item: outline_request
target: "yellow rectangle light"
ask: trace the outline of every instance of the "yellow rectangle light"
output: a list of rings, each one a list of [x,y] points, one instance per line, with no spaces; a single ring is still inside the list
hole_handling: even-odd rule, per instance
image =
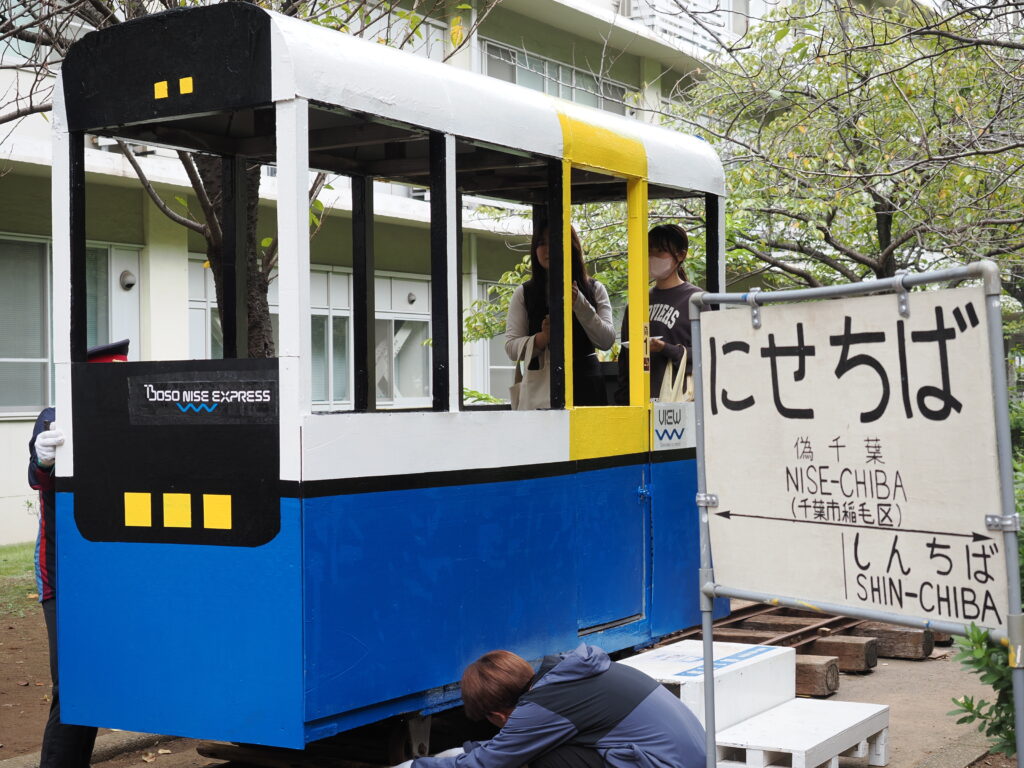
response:
[[[232,523],[231,495],[219,494],[203,494],[204,529],[231,529]]]
[[[190,76],[179,79],[179,91],[181,95],[191,94],[193,91],[193,78]]]
[[[188,528],[192,526],[191,505],[191,494],[183,493],[163,493],[164,527],[177,528]]]
[[[125,525],[129,527],[152,527],[151,493],[129,492],[124,492],[124,513]]]
[[[163,99],[168,98],[168,81],[165,80],[154,83],[154,99]]]

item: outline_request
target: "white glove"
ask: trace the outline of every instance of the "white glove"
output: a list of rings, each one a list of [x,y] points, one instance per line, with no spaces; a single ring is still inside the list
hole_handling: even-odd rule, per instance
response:
[[[52,425],[50,429],[39,433],[36,437],[35,442],[35,447],[37,463],[40,467],[48,468],[52,466],[55,462],[57,448],[65,443],[65,436],[61,430]]]

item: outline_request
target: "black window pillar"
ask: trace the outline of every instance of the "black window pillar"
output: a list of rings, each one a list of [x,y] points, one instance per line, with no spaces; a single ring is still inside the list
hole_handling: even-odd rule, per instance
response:
[[[724,234],[725,230],[724,215],[724,198],[708,192],[705,196],[705,223],[707,235],[706,262],[706,291],[714,293],[725,292],[725,286],[720,277],[724,253]]]
[[[224,358],[248,358],[248,265],[247,242],[247,194],[246,161],[244,157],[231,156],[222,158],[222,190],[221,215],[222,247],[221,251],[222,269],[221,273],[223,305],[221,311]]]
[[[448,157],[448,141],[443,133],[431,132],[429,136],[431,300],[431,313],[432,407],[436,412],[449,410],[450,384],[449,303],[456,298],[449,295],[448,245],[449,225],[448,197],[450,192],[447,171],[448,163],[455,160]]]
[[[85,362],[87,358],[87,307],[86,284],[86,194],[84,156],[84,132],[74,131],[69,133],[69,200],[70,204],[69,217],[71,286],[70,309],[70,358],[72,362]],[[54,297],[56,302],[61,297]]]
[[[353,359],[354,379],[353,406],[356,412],[371,412],[376,410],[376,386],[374,332],[375,310],[375,266],[373,232],[373,178],[356,176],[351,178],[352,196],[352,245],[353,263],[352,286]]]
[[[548,274],[548,300],[550,324],[550,337],[549,341],[551,409],[561,409],[565,407],[565,372],[566,336],[563,318],[564,279],[563,274],[563,234],[564,220],[563,197],[563,168],[561,160],[553,159],[548,163],[548,198],[547,207],[549,263]]]

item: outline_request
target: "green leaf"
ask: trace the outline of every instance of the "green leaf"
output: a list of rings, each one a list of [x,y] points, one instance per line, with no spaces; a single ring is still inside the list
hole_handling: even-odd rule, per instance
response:
[[[269,248],[272,244],[274,239],[271,237],[266,237],[261,240],[260,245],[264,248]]]

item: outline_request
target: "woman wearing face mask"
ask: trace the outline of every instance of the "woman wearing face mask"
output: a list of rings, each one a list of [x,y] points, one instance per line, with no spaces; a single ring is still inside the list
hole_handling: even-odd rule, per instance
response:
[[[573,388],[573,401],[575,406],[591,406],[608,405],[595,349],[610,349],[615,339],[611,307],[606,288],[597,280],[589,277],[584,263],[582,246],[576,231],[572,227],[571,236]],[[534,336],[534,358],[528,366],[536,371],[539,358],[550,344],[550,325],[547,278],[549,263],[548,230],[546,223],[535,228],[531,244],[531,278],[516,290],[511,298],[506,323],[506,352],[510,359],[518,361],[530,336]]]
[[[654,227],[649,233],[649,278],[655,282],[649,293],[650,347],[651,352],[650,391],[656,398],[668,365],[678,366],[685,350],[687,354],[687,367],[691,367],[689,355],[691,340],[689,317],[689,298],[700,289],[688,282],[684,264],[688,249],[688,238],[684,229],[677,225],[665,224]],[[615,395],[616,404],[629,404],[629,346],[624,344],[619,356],[618,385]],[[622,341],[628,341],[628,307],[622,321]]]

